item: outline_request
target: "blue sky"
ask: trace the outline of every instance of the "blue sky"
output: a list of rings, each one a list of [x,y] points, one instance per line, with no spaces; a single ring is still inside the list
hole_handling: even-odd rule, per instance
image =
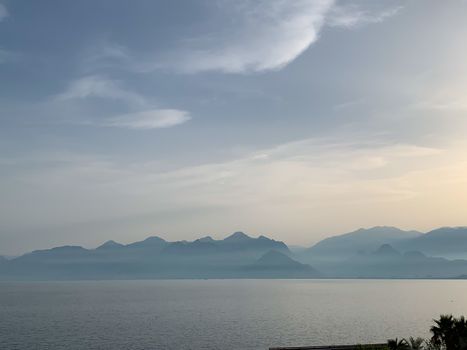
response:
[[[171,240],[192,238],[208,234],[218,238],[237,230],[266,235],[292,243],[308,245],[324,237],[363,226],[390,225],[423,230],[438,226],[465,224],[467,201],[466,129],[467,95],[467,1],[390,1],[272,0],[148,1],[99,0],[65,1],[0,0],[0,254],[15,254],[35,248],[64,244],[91,246],[108,239],[130,242],[155,234]]]

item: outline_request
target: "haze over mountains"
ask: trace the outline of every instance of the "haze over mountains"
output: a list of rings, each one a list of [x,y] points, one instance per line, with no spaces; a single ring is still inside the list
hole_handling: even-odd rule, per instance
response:
[[[305,255],[317,256],[331,260],[340,260],[354,255],[360,252],[370,252],[375,250],[383,244],[397,244],[405,241],[409,239],[420,237],[422,233],[415,231],[404,231],[394,227],[379,226],[368,229],[361,229],[348,233],[327,238],[319,242],[304,252]]]
[[[430,255],[439,256],[449,258],[462,258],[467,259],[467,227],[443,227],[445,228],[440,228],[414,238],[397,242],[395,246],[398,248],[406,250],[418,250]]]
[[[95,249],[87,249],[77,246],[66,246],[43,250],[34,251],[0,265],[0,277],[6,279],[93,279],[142,278],[239,278],[286,277],[290,276],[306,278],[317,277],[318,273],[308,265],[299,263],[287,256],[292,254],[283,242],[273,240],[263,236],[252,238],[241,232],[237,232],[222,240],[215,240],[210,237],[204,237],[191,242],[184,241],[168,242],[158,237],[150,237],[142,241],[124,245],[109,240]]]
[[[441,228],[424,234],[416,231],[405,231],[392,227],[381,227],[361,229],[345,234],[328,238],[307,249],[296,249],[292,252],[284,242],[274,240],[264,236],[253,238],[241,232],[237,232],[219,241],[207,236],[191,241],[170,242],[155,236],[126,245],[109,240],[93,250],[77,246],[66,246],[34,251],[11,260],[0,258],[0,279],[129,279],[162,278],[315,278],[319,277],[356,278],[451,278],[467,275],[467,227]]]
[[[328,238],[299,254],[300,260],[311,264],[328,276],[336,277],[363,278],[446,278],[458,276],[464,274],[467,269],[467,258],[467,227],[447,228],[437,229],[424,234],[416,231],[404,231],[394,227],[379,226],[368,229],[362,229],[349,233]]]

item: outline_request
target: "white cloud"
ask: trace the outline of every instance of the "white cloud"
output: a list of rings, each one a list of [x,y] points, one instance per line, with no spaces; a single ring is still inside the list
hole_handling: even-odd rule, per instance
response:
[[[247,73],[281,69],[294,60],[318,40],[321,31],[324,26],[354,27],[359,24],[379,23],[396,14],[401,8],[385,10],[375,13],[364,10],[354,6],[342,6],[334,0],[245,0],[240,2],[233,0],[223,0],[220,7],[228,14],[229,20],[224,22],[221,30],[196,37],[184,41],[182,46],[163,57],[159,56],[146,59],[145,63],[138,62],[134,65],[138,70],[145,71],[167,68],[184,73],[193,73],[209,71],[218,71],[226,73]]]
[[[9,16],[8,10],[7,9],[4,5],[0,3],[0,21],[1,21],[7,17]]]
[[[383,10],[379,12],[370,12],[354,6],[340,6],[334,6],[327,19],[327,25],[337,27],[354,27],[358,25],[368,24],[375,23],[379,23],[397,14],[403,7],[398,7],[390,9]]]
[[[66,102],[72,100],[79,100],[91,98],[98,98],[124,101],[129,107],[130,112],[106,118],[97,117],[98,112],[87,112],[92,115],[80,116],[79,120],[73,119],[68,119],[67,123],[82,125],[106,127],[114,127],[132,129],[152,129],[167,128],[182,124],[191,119],[189,112],[177,109],[169,109],[157,108],[144,97],[123,87],[119,81],[108,79],[101,76],[93,75],[74,80],[64,92],[54,97],[54,102]]]
[[[226,28],[218,33],[212,33],[198,40],[191,40],[186,43],[186,47],[170,55],[166,61],[148,64],[142,69],[151,69],[163,67],[169,67],[185,73],[191,73],[214,70],[229,73],[237,73],[280,69],[292,61],[318,39],[319,33],[324,24],[326,13],[331,9],[334,0],[296,0],[291,2],[284,0],[254,0],[249,1],[222,1],[222,7],[232,18],[230,28],[225,22]]]
[[[86,49],[84,49],[82,67],[83,71],[88,72],[93,72],[112,67],[127,66],[131,64],[131,56],[128,49],[124,46],[116,43],[110,42],[107,38],[103,39],[97,40]]]
[[[104,77],[96,75],[83,77],[72,82],[69,86],[66,91],[55,97],[59,100],[78,99],[82,99],[90,97],[94,97],[121,100],[133,105],[142,106],[146,105],[146,100],[141,96],[122,87],[119,81],[108,79]]]
[[[102,124],[104,126],[117,127],[133,129],[151,129],[166,128],[182,124],[191,119],[187,111],[172,109],[153,109],[151,110],[146,110],[141,112],[131,113],[110,118]]]

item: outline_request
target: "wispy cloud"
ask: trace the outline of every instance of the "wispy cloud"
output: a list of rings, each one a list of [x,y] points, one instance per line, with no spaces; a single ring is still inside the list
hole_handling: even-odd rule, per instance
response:
[[[367,101],[363,98],[359,98],[357,99],[351,100],[336,104],[333,107],[334,110],[346,110],[357,106],[361,106],[365,104],[366,102]]]
[[[57,100],[79,99],[83,99],[91,97],[104,98],[108,99],[121,100],[133,105],[142,106],[146,105],[146,100],[141,96],[122,87],[122,84],[118,81],[110,79],[97,75],[92,75],[90,76],[83,77],[71,82],[67,89],[62,93],[56,96]]]
[[[370,11],[351,5],[336,5],[330,12],[326,24],[333,27],[345,27],[349,28],[361,25],[375,23],[379,23],[395,15],[402,10],[402,6],[383,10],[378,12]]]
[[[138,70],[145,71],[160,69],[169,69],[183,73],[195,73],[209,71],[217,71],[227,73],[248,73],[282,69],[298,57],[319,39],[320,33],[325,26],[352,28],[358,25],[381,22],[397,13],[401,8],[386,9],[377,13],[354,6],[344,6],[334,0],[297,0],[292,2],[284,0],[248,0],[242,1],[224,0],[221,7],[229,17],[222,30],[184,39],[180,47],[166,53],[135,60],[130,66]],[[117,54],[122,54],[121,47]],[[125,60],[130,56],[126,55]]]
[[[415,103],[412,107],[416,109],[427,110],[437,111],[444,112],[463,112],[467,111],[467,101],[464,100],[466,99],[462,97],[460,98],[455,98],[451,100],[443,100],[445,101],[440,100],[436,101],[437,100],[431,100],[422,101]]]
[[[106,39],[97,40],[86,49],[83,54],[83,58],[82,67],[85,72],[94,72],[111,67],[126,66],[131,65],[131,55],[129,51],[125,46],[112,42],[105,38]]]
[[[101,124],[102,126],[117,127],[133,129],[154,129],[171,127],[188,122],[191,118],[187,111],[172,109],[153,109],[151,110],[146,110],[141,112],[131,113],[110,118]]]
[[[93,98],[117,100],[125,102],[130,108],[131,112],[105,118],[84,118],[82,117],[78,120],[69,120],[66,122],[75,124],[104,127],[114,127],[132,129],[154,129],[167,128],[182,124],[191,119],[189,112],[177,109],[168,109],[156,108],[154,104],[141,95],[124,88],[122,82],[95,75],[80,78],[70,83],[67,89],[62,93],[55,96],[53,100],[57,102],[65,102],[71,100],[81,100]]]
[[[0,175],[3,195],[0,201],[0,218],[4,226],[18,227],[39,225],[43,227],[55,224],[58,217],[61,224],[74,224],[95,220],[108,220],[152,213],[151,227],[173,229],[179,227],[191,231],[224,229],[240,224],[273,232],[287,232],[301,226],[303,233],[314,228],[338,229],[335,216],[345,215],[345,225],[365,225],[390,221],[397,225],[407,215],[416,217],[420,206],[430,206],[432,198],[457,199],[457,206],[464,207],[467,188],[465,148],[457,146],[446,150],[407,144],[352,144],[324,142],[317,140],[305,140],[280,145],[269,149],[260,149],[237,159],[183,167],[167,171],[157,162],[127,163],[121,164],[115,158],[79,157],[64,154],[62,162],[55,154],[50,161],[40,157],[42,164],[36,164],[34,168],[24,171],[24,164],[17,164],[20,174],[10,171]],[[424,212],[436,217],[440,199]],[[13,201],[23,208],[21,218],[9,204]],[[169,212],[178,213],[176,222],[161,215]],[[186,218],[180,213],[197,212],[196,218]],[[13,178],[22,187],[10,189],[9,185]],[[395,205],[403,215],[395,215],[393,210],[388,210]],[[466,217],[461,211],[451,217]],[[14,170],[15,165],[10,163],[5,165]]]
[[[186,41],[184,47],[175,52],[168,54],[167,59],[147,63],[142,69],[154,69],[166,67],[185,73],[193,73],[207,71],[219,71],[229,73],[255,72],[280,69],[292,61],[318,39],[319,32],[324,24],[326,13],[331,9],[334,0],[299,0],[291,2],[282,0],[262,0],[260,1],[222,1],[222,7],[232,18],[232,25],[217,33],[210,33],[204,37]]]
[[[463,112],[467,111],[467,101],[465,97],[467,92],[466,86],[458,86],[457,82],[451,81],[451,84],[447,86],[439,86],[442,84],[438,84],[435,88],[431,88],[431,90],[417,97],[418,99],[411,107],[417,110],[421,110],[443,112]],[[447,117],[444,113],[442,117]]]

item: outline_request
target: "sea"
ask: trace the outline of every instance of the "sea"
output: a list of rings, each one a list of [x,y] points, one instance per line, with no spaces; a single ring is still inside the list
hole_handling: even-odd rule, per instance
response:
[[[266,349],[270,347],[345,344],[382,343],[389,338],[415,336],[428,337],[430,324],[441,314],[467,315],[467,281],[459,280],[144,280],[140,281],[18,282],[0,282],[0,349],[28,349],[104,350],[223,349],[227,350]]]

